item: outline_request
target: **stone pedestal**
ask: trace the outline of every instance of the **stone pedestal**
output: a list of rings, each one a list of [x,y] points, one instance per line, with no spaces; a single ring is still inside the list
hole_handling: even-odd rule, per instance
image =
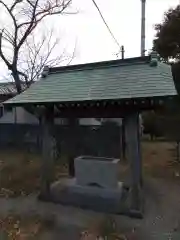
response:
[[[54,202],[60,203],[64,205],[68,205],[102,212],[119,214],[127,212],[127,210],[125,206],[126,201],[125,200],[127,195],[127,191],[126,193],[123,188],[123,183],[119,182],[116,189],[98,188],[100,187],[92,186],[81,186],[77,184],[76,179],[77,178],[72,178],[74,179],[63,179],[53,184],[51,188],[52,190],[52,197]]]
[[[61,203],[65,205],[69,205],[94,210],[101,211],[109,213],[121,213],[124,211],[126,211],[124,205],[126,199],[125,194],[127,195],[124,190],[122,182],[118,182],[118,164],[119,160],[108,158],[92,157],[86,156],[75,158],[75,178],[71,179],[62,179],[51,186],[52,190],[53,196],[54,201]]]

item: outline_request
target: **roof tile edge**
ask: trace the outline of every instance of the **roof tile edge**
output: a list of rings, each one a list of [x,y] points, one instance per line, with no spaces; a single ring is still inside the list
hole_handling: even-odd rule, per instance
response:
[[[96,68],[104,68],[116,66],[122,66],[139,64],[143,64],[148,63],[149,65],[151,58],[151,56],[146,56],[142,57],[139,57],[122,59],[106,61],[89,63],[84,64],[80,64],[67,66],[63,66],[59,67],[49,68],[49,74],[60,73],[70,71],[78,71],[91,69]]]

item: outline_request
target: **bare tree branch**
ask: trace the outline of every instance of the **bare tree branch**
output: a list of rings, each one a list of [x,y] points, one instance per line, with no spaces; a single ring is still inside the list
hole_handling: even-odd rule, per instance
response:
[[[3,29],[0,33],[0,56],[10,70],[11,66],[11,64],[9,62],[6,58],[2,50],[2,43],[3,33]]]
[[[35,17],[36,19],[36,11],[39,0],[36,0],[33,10],[32,17],[31,16],[31,21],[25,33],[21,39],[18,45],[17,44],[17,49],[19,49],[22,45],[28,36],[36,26],[37,25],[36,22],[34,27],[33,28]],[[18,27],[19,29],[19,26]]]
[[[28,76],[28,80],[29,82],[33,82],[37,80],[40,76],[45,65],[47,65],[50,67],[54,67],[63,64],[63,62],[66,63],[70,64],[70,63],[75,56],[75,46],[73,54],[68,56],[67,52],[65,50],[57,55],[56,57],[56,49],[60,49],[58,47],[60,43],[60,39],[57,39],[53,40],[53,32],[50,32],[48,37],[46,33],[41,37],[37,43],[33,34],[29,40],[25,42],[23,52],[27,52],[25,57],[23,53],[24,58],[24,63],[22,60],[21,65],[22,67],[23,65],[23,70],[21,71],[25,72]],[[55,57],[52,56],[55,55]]]
[[[14,40],[12,35],[10,34],[12,33],[8,33],[10,32],[6,29],[5,28],[2,32],[2,35],[3,39],[4,39],[8,42],[13,46],[14,44]]]
[[[53,15],[63,14],[63,11],[69,6],[72,1],[73,0],[69,0],[66,4],[62,4],[62,7],[61,5],[57,3],[59,1],[56,1],[55,5],[53,5],[49,3],[49,7],[45,9],[43,8],[42,7],[41,11],[37,12],[35,17],[36,22],[33,22],[35,23],[33,24],[38,23],[44,19],[45,17]],[[30,19],[31,20],[20,24],[19,26],[18,24],[18,28],[22,27],[23,26],[28,25],[32,23],[32,19]],[[34,9],[34,6],[32,4],[30,5],[33,6]],[[70,13],[65,13],[68,14],[72,14]],[[62,9],[59,10],[59,8],[60,8]],[[58,9],[57,11],[54,10]],[[76,13],[71,13],[74,14]],[[28,2],[30,2],[29,0]]]
[[[77,45],[77,38],[76,40],[73,52],[72,57],[71,56],[69,63],[68,61],[67,65],[70,65],[75,56]]]
[[[26,84],[28,84],[28,78],[27,74],[24,73],[18,70],[18,74],[23,76],[25,80]]]
[[[10,9],[11,13],[12,12],[17,4],[22,2],[24,0],[15,0]]]
[[[6,4],[2,1],[0,0],[0,4],[1,4],[5,7],[12,19],[14,24],[15,28],[17,28],[17,25],[16,20],[12,12],[13,8],[12,9],[12,10],[8,8]]]
[[[6,4],[2,1],[0,0],[0,4],[2,4],[8,12],[11,17],[13,21],[14,27],[14,32],[13,45],[16,46],[17,40],[18,31],[18,27],[17,24],[16,19],[12,12],[15,6],[18,2],[19,1],[14,2],[14,3],[10,9],[8,8]]]
[[[26,25],[29,25],[24,35],[20,41],[17,47],[19,49],[22,45],[28,36],[36,27],[38,23],[42,21],[45,17],[52,15],[56,15],[60,14],[68,7],[72,0],[67,1],[66,5],[65,3],[64,5],[64,0],[61,4],[58,4],[58,0],[56,0],[55,4],[54,5],[50,2],[52,1],[47,1],[47,3],[48,7],[41,10],[42,11],[36,12],[36,11],[38,7],[39,0],[36,0],[35,4],[34,5],[28,0],[27,1],[33,8],[33,10],[31,18],[29,22],[21,23],[23,24],[18,25],[18,28],[20,28]],[[59,9],[60,7],[60,11]]]
[[[20,93],[22,89],[21,86],[21,80],[24,80],[27,84],[32,82],[38,79],[43,69],[44,65],[51,65],[53,66],[58,65],[64,61],[71,63],[71,58],[64,53],[60,56],[53,57],[54,51],[59,41],[57,38],[54,42],[52,36],[54,35],[50,33],[49,37],[45,36],[38,43],[33,34],[35,29],[46,17],[54,15],[63,14],[69,5],[71,4],[72,0],[13,0],[10,6],[4,0],[0,0],[0,6],[5,9],[7,14],[13,21],[13,30],[6,27],[6,22],[4,22],[3,30],[0,31],[0,56],[11,72],[15,82],[18,93]],[[8,57],[9,52],[11,52],[11,58]],[[6,51],[8,46],[8,52]]]

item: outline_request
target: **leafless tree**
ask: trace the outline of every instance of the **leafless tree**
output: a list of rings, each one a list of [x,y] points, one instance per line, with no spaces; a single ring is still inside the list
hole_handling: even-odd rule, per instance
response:
[[[36,81],[40,76],[45,65],[46,66],[53,67],[58,66],[64,64],[69,65],[73,59],[75,55],[76,47],[76,43],[73,50],[71,55],[67,52],[65,48],[60,49],[60,38],[56,37],[54,38],[55,34],[53,34],[53,30],[50,31],[44,31],[41,37],[39,34],[37,38],[37,36],[33,34],[26,40],[22,49],[19,53],[19,61],[18,68],[19,66],[19,71],[23,73],[26,84],[26,86],[30,86],[32,82]],[[58,55],[57,57],[57,53],[58,51]]]
[[[16,88],[18,93],[21,93],[22,87],[21,80],[29,81],[31,82],[37,78],[44,64],[48,64],[48,61],[53,61],[49,58],[51,54],[53,49],[57,45],[57,40],[50,46],[52,35],[50,35],[48,40],[42,39],[41,43],[35,44],[34,38],[32,34],[37,27],[43,20],[49,16],[61,14],[66,14],[66,11],[71,4],[72,0],[13,0],[9,1],[5,0],[0,0],[0,11],[3,12],[3,8],[5,10],[7,15],[11,20],[13,28],[9,29],[6,24],[7,18],[2,24],[3,24],[2,28],[0,32],[0,56],[10,71],[15,82]],[[29,57],[28,61],[26,63],[26,67],[21,61],[22,49],[29,47],[28,51]],[[48,51],[42,56],[39,55],[45,45],[48,47]],[[38,64],[40,60],[41,66],[37,68],[37,62]],[[31,65],[31,68],[27,70],[27,65]],[[55,59],[53,65],[56,62]]]

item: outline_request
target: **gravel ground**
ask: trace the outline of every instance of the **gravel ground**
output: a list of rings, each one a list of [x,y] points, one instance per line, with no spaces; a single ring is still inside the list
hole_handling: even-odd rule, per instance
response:
[[[115,220],[118,232],[124,233],[128,235],[130,240],[140,239],[153,240],[165,240],[171,239],[173,240],[180,239],[180,193],[179,180],[166,180],[158,178],[150,178],[145,180],[144,190],[146,202],[145,205],[145,215],[143,220],[131,219],[124,216],[112,216]],[[41,239],[48,239],[79,240],[81,232],[89,227],[93,223],[103,216],[103,214],[91,211],[82,210],[80,209],[47,203],[37,201],[35,196],[31,196],[27,197],[24,197],[13,199],[0,198],[0,215],[3,216],[10,214],[31,215],[36,214],[40,215],[44,218],[55,220],[55,227],[44,232]]]
[[[129,235],[133,235],[133,239],[159,240],[166,240],[174,239],[172,240],[180,239],[180,194],[179,181],[177,182],[169,180],[148,178],[150,179],[146,179],[144,186],[145,202],[145,214],[143,220],[131,219],[124,217],[120,216],[116,216],[116,220],[118,227],[119,231],[128,232],[134,232]]]

